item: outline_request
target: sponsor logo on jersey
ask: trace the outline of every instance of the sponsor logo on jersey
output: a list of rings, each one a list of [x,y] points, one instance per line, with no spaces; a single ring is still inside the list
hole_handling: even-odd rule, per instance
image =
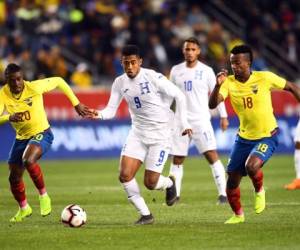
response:
[[[252,85],[251,88],[253,93],[256,94],[257,94],[258,90],[258,86],[256,85]]]
[[[32,97],[30,97],[25,99],[24,100],[24,101],[27,105],[31,107],[32,105]]]

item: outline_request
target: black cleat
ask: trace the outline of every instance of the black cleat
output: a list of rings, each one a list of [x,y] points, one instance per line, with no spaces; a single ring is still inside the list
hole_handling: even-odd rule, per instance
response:
[[[166,189],[166,203],[168,206],[172,206],[177,200],[177,194],[175,182],[175,178],[173,176],[169,176],[169,177],[173,183],[174,184],[170,187]]]
[[[222,205],[228,203],[228,200],[226,196],[222,195],[221,194],[218,198],[217,203],[218,205]]]
[[[135,223],[135,225],[142,225],[153,224],[154,222],[154,218],[152,214],[148,214],[150,215],[142,215],[139,220],[138,219]]]

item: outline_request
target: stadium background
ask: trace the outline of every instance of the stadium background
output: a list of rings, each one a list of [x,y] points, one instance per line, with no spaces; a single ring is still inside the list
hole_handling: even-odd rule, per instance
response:
[[[221,68],[228,67],[228,52],[234,45],[244,42],[249,43],[254,49],[253,70],[271,70],[295,82],[299,82],[299,66],[297,62],[299,58],[300,5],[298,1],[230,1],[179,1],[167,0],[109,1],[36,0],[6,1],[0,0],[0,73],[3,78],[3,70],[8,63],[17,62],[23,67],[26,79],[29,80],[57,75],[66,79],[72,86],[82,102],[94,108],[100,109],[107,103],[111,84],[114,78],[122,73],[119,57],[122,46],[127,43],[135,43],[139,45],[144,59],[144,67],[151,67],[168,75],[171,66],[182,61],[181,46],[184,39],[194,35],[200,40],[202,49],[201,60],[212,66],[217,73]],[[52,92],[45,95],[45,106],[56,138],[50,152],[46,157],[52,159],[114,157],[118,156],[130,126],[129,118],[125,103],[122,103],[115,120],[102,122],[84,121],[79,120],[65,97],[60,92]],[[279,118],[280,136],[280,146],[277,153],[293,153],[293,134],[298,118],[299,106],[290,94],[275,92],[273,96],[275,114]],[[216,130],[218,145],[221,153],[228,153],[233,143],[238,123],[228,102],[226,104],[229,112],[230,128],[225,134],[218,129],[218,121],[213,110],[213,124]],[[0,150],[0,161],[5,160],[14,137],[14,133],[9,124],[0,128],[1,145]],[[195,149],[192,145],[191,154],[197,154]]]

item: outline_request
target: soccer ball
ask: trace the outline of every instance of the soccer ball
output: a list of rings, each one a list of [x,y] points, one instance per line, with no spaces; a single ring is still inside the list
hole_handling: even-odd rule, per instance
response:
[[[73,204],[66,206],[63,210],[61,214],[61,219],[62,223],[68,226],[73,227],[80,227],[86,223],[87,217],[85,210],[78,205],[74,204]]]

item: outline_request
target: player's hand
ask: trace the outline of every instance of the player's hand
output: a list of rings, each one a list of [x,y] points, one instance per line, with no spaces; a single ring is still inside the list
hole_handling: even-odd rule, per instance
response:
[[[87,118],[91,116],[93,116],[93,110],[84,105],[80,103],[74,107],[78,115],[83,117]]]
[[[192,130],[193,129],[187,128],[189,129],[185,129],[182,133],[182,136],[189,135],[187,136],[191,137],[193,133]]]
[[[90,109],[91,115],[89,115],[85,118],[94,119],[101,119],[100,115],[101,114],[97,112],[99,111],[92,109]]]
[[[228,71],[226,69],[222,69],[217,75],[216,77],[217,79],[217,83],[215,83],[219,86],[221,86],[226,79],[228,74]]]
[[[22,122],[23,120],[23,114],[24,116],[23,112],[16,112],[18,113],[11,114],[9,117],[9,121],[12,122]]]
[[[229,122],[227,118],[221,118],[220,121],[220,126],[222,131],[223,131],[227,130],[229,123]]]

